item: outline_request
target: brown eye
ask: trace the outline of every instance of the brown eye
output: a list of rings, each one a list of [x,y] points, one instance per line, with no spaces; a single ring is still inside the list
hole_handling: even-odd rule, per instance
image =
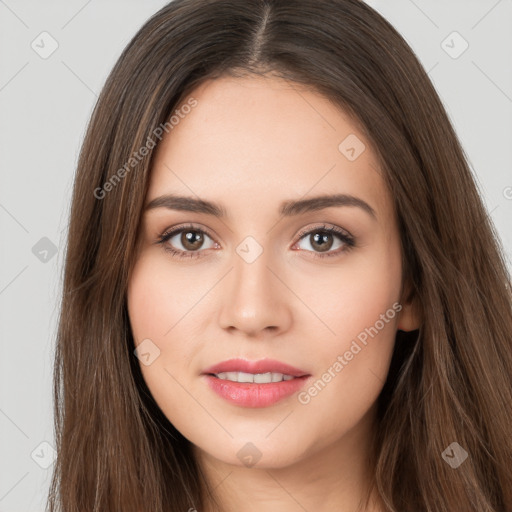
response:
[[[316,233],[309,235],[310,239],[310,245],[316,250],[323,252],[329,251],[333,244],[333,235],[326,233]]]
[[[171,253],[171,255],[178,257],[200,257],[203,249],[215,247],[215,243],[208,234],[201,229],[190,226],[191,227],[185,227],[187,226],[171,230],[160,237],[159,241],[163,246],[165,250]],[[210,241],[210,246],[203,247],[208,238]]]
[[[204,238],[202,233],[198,231],[190,230],[184,230],[181,234],[180,241],[183,247],[187,250],[194,251],[200,249],[204,242]]]
[[[355,239],[347,232],[339,228],[332,226],[322,226],[301,233],[299,242],[296,245],[300,248],[312,253],[317,257],[327,257],[340,255],[347,252],[355,246]],[[307,242],[306,247],[300,247],[301,242]]]

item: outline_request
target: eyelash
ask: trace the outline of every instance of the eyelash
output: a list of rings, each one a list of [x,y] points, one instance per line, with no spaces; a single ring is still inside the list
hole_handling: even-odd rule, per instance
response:
[[[349,251],[355,246],[355,239],[343,230],[334,226],[323,225],[298,233],[298,242],[310,234],[320,233],[335,234],[346,246],[333,252],[319,253],[312,251],[305,251],[314,253],[314,257],[323,258],[336,256]],[[170,253],[172,257],[181,258],[181,259],[202,257],[201,250],[195,251],[184,251],[175,249],[165,243],[175,235],[184,231],[189,231],[203,234],[213,239],[213,238],[208,232],[193,225],[186,225],[180,226],[169,231],[164,232],[159,238],[157,243],[162,244],[164,250]]]

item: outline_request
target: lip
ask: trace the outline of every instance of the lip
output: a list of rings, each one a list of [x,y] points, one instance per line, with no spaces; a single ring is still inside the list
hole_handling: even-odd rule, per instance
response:
[[[297,368],[275,360],[267,359],[256,361],[251,361],[240,359],[232,359],[212,366],[202,372],[202,376],[213,391],[226,400],[238,406],[253,408],[258,408],[270,406],[300,390],[312,376]],[[220,379],[213,374],[229,371],[233,372],[262,373],[274,372],[294,376],[294,379],[279,382],[263,383],[241,383]]]

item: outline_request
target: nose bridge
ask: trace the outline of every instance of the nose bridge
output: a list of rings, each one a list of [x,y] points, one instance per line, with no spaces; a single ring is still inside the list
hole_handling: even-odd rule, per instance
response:
[[[270,327],[280,330],[287,329],[291,316],[288,304],[289,298],[283,285],[270,269],[274,267],[271,256],[271,251],[266,249],[252,237],[246,237],[235,249],[233,256],[233,270],[226,282],[226,287],[222,294],[219,322],[223,328],[233,328],[253,334]]]

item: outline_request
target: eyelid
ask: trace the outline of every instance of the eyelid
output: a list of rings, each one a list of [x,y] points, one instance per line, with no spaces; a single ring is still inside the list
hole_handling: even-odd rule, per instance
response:
[[[174,235],[184,230],[188,229],[196,231],[205,233],[207,235],[213,240],[216,238],[211,234],[207,228],[201,227],[192,223],[186,223],[184,224],[179,224],[175,226],[166,229],[158,238],[160,240],[167,237],[169,235]]]
[[[316,230],[319,231],[325,230],[325,231],[334,233],[339,235],[343,235],[349,238],[354,239],[354,237],[346,230],[340,227],[336,226],[332,224],[324,223],[320,223],[320,225],[316,225],[312,227],[304,228],[301,230],[299,232],[296,236],[298,240],[302,239],[304,235],[307,235]]]

